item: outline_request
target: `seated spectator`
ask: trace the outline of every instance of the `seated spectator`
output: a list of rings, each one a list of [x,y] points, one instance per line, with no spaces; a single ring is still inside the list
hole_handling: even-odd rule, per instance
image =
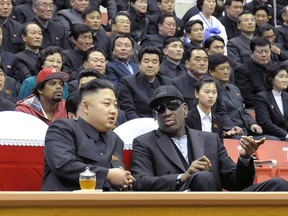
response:
[[[225,14],[223,17],[219,18],[219,20],[225,28],[226,30],[228,40],[235,37],[239,36],[241,33],[240,29],[237,26],[237,20],[238,16],[242,13],[243,9],[243,0],[225,0]]]
[[[22,51],[16,54],[17,60],[18,70],[18,75],[17,80],[22,83],[24,79],[28,78],[28,77],[37,75],[38,72],[36,68],[38,57],[39,49],[41,46],[43,38],[41,29],[37,24],[33,23],[28,23],[23,26],[21,33],[22,40],[23,40],[25,45],[25,49]]]
[[[270,135],[275,136],[284,141],[288,141],[288,94],[285,90],[287,89],[288,83],[288,73],[287,66],[281,63],[280,61],[269,66],[267,69],[268,72],[266,78],[267,89],[264,91],[258,93],[255,97],[255,108],[256,118],[257,122],[261,125],[265,133]]]
[[[192,20],[187,22],[185,26],[186,40],[185,42],[184,40],[184,46],[185,52],[189,52],[190,49],[194,48],[198,48],[203,47],[204,33],[204,28],[203,23],[201,20],[195,19],[197,20]],[[190,42],[187,41],[191,40],[190,41]]]
[[[115,0],[117,7],[117,11],[124,11],[128,9],[129,7],[129,0],[117,0],[116,2]],[[143,0],[146,1],[148,0]]]
[[[21,100],[33,94],[33,90],[36,86],[36,77],[39,71],[44,68],[54,68],[60,70],[62,69],[63,61],[63,52],[61,48],[56,46],[50,46],[52,47],[47,47],[47,48],[40,51],[39,54],[36,67],[37,69],[37,73],[25,79],[22,84],[18,95],[18,100]],[[63,89],[63,99],[67,98],[68,94],[68,90],[67,83],[65,83]]]
[[[165,39],[163,52],[165,56],[165,58],[161,63],[159,73],[161,75],[166,76],[172,79],[181,75],[186,74],[186,68],[182,61],[183,56],[184,52],[183,43],[181,39],[177,37],[170,37]]]
[[[81,15],[85,9],[89,6],[89,0],[70,0],[71,8],[60,10],[58,11],[58,15],[57,19],[62,23],[65,29],[66,34],[68,35],[71,33],[71,29],[73,25],[77,24],[82,23],[82,17]]]
[[[79,88],[78,83],[79,74],[82,70],[86,69],[91,70],[95,70],[99,72],[102,76],[105,76],[106,70],[106,63],[107,65],[106,57],[103,52],[104,51],[95,49],[97,50],[93,49],[89,49],[84,56],[84,61],[83,63],[75,73],[73,73],[73,76],[77,76],[77,79],[73,80],[68,83],[68,89],[70,94]]]
[[[35,13],[34,13],[32,5],[33,5],[33,0],[25,0],[27,1],[23,4],[18,5],[15,7],[14,8],[14,13],[16,21],[17,21],[22,24],[23,24],[27,23],[32,22],[35,17]],[[52,19],[53,19],[56,17],[57,13],[57,7],[54,2],[53,8],[53,12]]]
[[[17,57],[12,53],[1,49],[3,43],[5,43],[5,36],[3,30],[3,26],[4,25],[0,24],[0,61],[2,65],[3,69],[3,70],[7,76],[14,77],[12,78],[17,79],[18,75]]]
[[[272,63],[280,61],[284,61],[288,60],[288,51],[286,51],[283,43],[275,43],[276,33],[275,27],[269,24],[265,24],[259,28],[257,32],[257,36],[266,38],[270,43],[271,45],[271,61]]]
[[[44,122],[49,125],[57,119],[62,118],[67,118],[67,114],[65,110],[65,101],[62,93],[64,82],[68,82],[69,76],[67,73],[61,72],[57,69],[53,68],[46,68],[41,70],[37,76],[36,81],[37,85],[32,95],[24,99],[17,102],[15,110],[29,114],[34,116],[38,118]]]
[[[283,8],[281,11],[281,15],[283,20],[283,24],[277,27],[276,28],[277,35],[276,38],[276,42],[281,43],[283,43],[286,51],[288,50],[288,5],[284,7]]]
[[[203,22],[204,30],[204,41],[209,37],[214,35],[218,35],[222,37],[224,40],[225,44],[227,44],[227,36],[225,28],[221,23],[216,17],[212,15],[215,9],[217,4],[217,0],[197,0],[197,6],[199,10],[199,14],[196,15],[190,18],[190,20],[194,20],[198,19],[202,21]]]
[[[270,15],[269,17],[269,12],[268,8],[264,5],[259,5],[254,9],[253,13],[255,17],[256,23],[256,29],[255,33],[257,33],[257,29],[264,25],[268,23],[268,22],[271,17]]]
[[[101,25],[101,20],[102,16],[100,11],[98,9],[91,7],[89,7],[83,11],[82,15],[82,19],[83,23],[91,28],[93,33],[93,42],[94,48],[101,50],[105,53],[105,56],[110,56],[111,54],[111,40],[110,36],[108,36],[106,32]]]
[[[12,0],[2,0],[0,3],[0,9],[1,7],[0,14],[0,23],[2,26],[3,37],[3,41],[1,46],[1,50],[10,52],[15,54],[16,53],[20,52],[23,48],[23,44],[20,37],[20,32],[22,28],[22,25],[18,22],[14,20],[10,17],[12,13],[13,7]]]
[[[64,50],[63,55],[64,53],[63,71],[66,72],[71,75],[70,80],[78,79],[77,78],[77,74],[71,72],[76,71],[77,71],[79,67],[83,64],[84,56],[88,49],[92,47],[93,47],[93,38],[92,34],[93,35],[92,31],[90,27],[84,24],[75,24],[72,29],[71,36],[71,40],[74,44],[75,45],[74,49]]]
[[[0,97],[2,98],[1,100],[4,104],[4,101],[7,102],[7,107],[4,109],[8,109],[8,107],[13,106],[8,104],[12,104],[10,103],[16,104],[17,99],[17,95],[19,91],[20,87],[20,85],[14,78],[7,76],[6,75],[3,68],[2,64],[0,62]],[[1,111],[3,111],[2,109]]]
[[[176,24],[175,19],[172,15],[166,14],[164,14],[160,16],[158,20],[158,34],[148,34],[144,35],[142,40],[141,41],[140,45],[144,48],[148,46],[154,46],[160,49],[162,53],[163,47],[163,43],[164,45],[165,38],[170,37],[175,35],[176,29]]]
[[[79,104],[80,106],[80,99],[79,90],[76,90],[70,94],[69,95],[66,100],[65,105],[65,109],[67,114],[67,118],[70,119],[78,120],[80,115]]]
[[[239,139],[243,136],[252,136],[256,139],[260,139],[264,137],[270,140],[276,140],[279,138],[263,134],[263,128],[258,125],[256,121],[247,113],[244,106],[243,101],[239,88],[233,84],[229,83],[230,71],[230,66],[228,61],[228,57],[221,54],[216,54],[209,56],[209,72],[211,76],[220,82],[222,93],[222,97],[223,101],[231,120],[236,126],[240,127],[239,133],[236,133],[228,138]]]
[[[117,14],[117,8],[116,1],[114,0],[90,0],[89,6],[91,7],[98,8],[96,9],[100,10],[100,6],[101,6],[107,9],[108,15],[108,23],[111,23],[112,18]]]
[[[60,23],[52,20],[53,16],[53,1],[51,0],[34,0],[33,3],[33,10],[35,14],[35,19],[32,20],[37,24],[37,25],[41,27],[42,31],[43,39],[41,47],[41,49],[43,49],[49,46],[58,46],[64,49],[68,47],[67,37],[66,35],[64,26]]]
[[[112,30],[112,33],[111,40],[114,41],[115,37],[119,35],[129,35],[131,31],[131,19],[129,15],[125,12],[121,11],[117,13],[115,17],[113,17],[111,26]],[[131,59],[132,62],[137,63],[138,63],[138,59],[139,51],[141,50],[141,46],[133,39],[134,43],[133,50],[133,56]]]
[[[227,51],[229,59],[231,66],[234,70],[239,66],[245,63],[251,58],[250,45],[251,39],[255,36],[252,34],[254,34],[256,26],[255,18],[253,14],[252,13],[248,11],[244,11],[239,15],[237,20],[238,24],[238,28],[242,31],[241,32],[240,36],[235,37],[229,40],[227,46]]]
[[[160,17],[164,15],[165,14],[167,14],[172,15],[175,21],[176,30],[174,35],[178,37],[182,37],[184,33],[183,31],[184,29],[185,24],[181,19],[176,16],[175,9],[175,0],[157,0],[158,11],[157,12],[155,15],[149,15],[147,16],[149,20],[148,33],[149,34],[158,34],[159,22]]]
[[[152,117],[152,110],[148,106],[148,102],[152,96],[155,89],[162,85],[168,84],[172,84],[172,81],[167,77],[158,74],[162,58],[160,50],[158,48],[151,46],[142,49],[139,55],[139,66],[140,72],[136,73],[136,74],[124,77],[121,80],[118,89],[118,100],[120,107],[120,109],[126,112],[127,119],[129,120],[142,117]]]
[[[198,105],[194,108],[188,112],[185,121],[189,128],[210,132],[217,133],[221,139],[223,136],[223,129],[221,123],[220,116],[212,112],[211,108],[215,104],[217,97],[217,90],[215,80],[211,78],[205,78],[199,80],[196,86],[195,93],[195,97],[198,101]]]
[[[124,165],[122,161],[123,142],[112,130],[114,126],[118,112],[117,111],[117,102],[114,90],[112,85],[106,81],[100,79],[96,79],[84,85],[80,88],[80,117],[77,121],[69,119],[63,119],[53,122],[48,129],[45,140],[44,157],[44,174],[42,186],[42,190],[47,191],[71,191],[80,189],[79,182],[79,173],[84,172],[87,166],[91,171],[97,173],[97,181],[96,188],[106,190],[126,190],[131,189],[135,179],[129,172],[124,170]]]
[[[130,17],[131,23],[131,28],[130,35],[137,43],[140,42],[144,34],[147,34],[147,32],[149,24],[149,20],[146,15],[147,7],[148,7],[147,0],[130,0],[130,6],[128,11],[127,11]]]
[[[106,79],[107,79],[113,83],[115,89],[117,90],[120,80],[124,77],[139,72],[139,68],[137,64],[131,62],[131,59],[133,55],[133,50],[134,42],[132,38],[128,35],[120,35],[115,37],[112,47],[113,47],[113,59],[107,62],[107,71],[105,75]]]
[[[159,128],[138,137],[133,140],[133,152],[131,164],[131,171],[136,179],[133,190],[142,191],[221,191],[224,189],[232,191],[288,191],[288,182],[280,178],[275,178],[259,184],[253,185],[255,172],[252,154],[264,143],[265,139],[259,140],[255,140],[250,137],[243,137],[239,143],[242,148],[239,153],[239,158],[236,165],[228,155],[226,149],[217,134],[190,129],[185,124],[185,116],[188,110],[182,94],[175,87],[165,85],[157,89],[150,101],[149,106],[153,111],[158,123]],[[178,103],[172,103],[170,102],[177,99]]]
[[[236,68],[234,72],[235,76],[235,83],[239,88],[244,99],[245,109],[254,109],[255,99],[255,95],[261,91],[265,90],[264,85],[264,81],[267,74],[266,66],[270,61],[271,51],[271,47],[270,43],[264,37],[259,37],[252,40],[250,45],[251,55],[251,59],[247,61],[247,62]]]

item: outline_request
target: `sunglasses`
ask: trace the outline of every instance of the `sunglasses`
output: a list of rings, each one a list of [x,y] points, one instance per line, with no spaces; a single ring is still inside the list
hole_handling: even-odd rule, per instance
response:
[[[160,114],[165,112],[166,108],[172,111],[174,111],[178,109],[183,102],[179,100],[174,100],[170,101],[166,103],[164,103],[160,105],[153,109],[156,111],[156,112]]]

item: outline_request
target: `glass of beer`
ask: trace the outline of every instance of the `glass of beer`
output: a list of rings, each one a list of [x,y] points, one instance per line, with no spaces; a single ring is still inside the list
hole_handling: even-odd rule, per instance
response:
[[[95,173],[90,171],[89,167],[86,167],[86,170],[84,172],[80,173],[79,178],[79,182],[81,190],[95,190],[96,186],[96,175]]]

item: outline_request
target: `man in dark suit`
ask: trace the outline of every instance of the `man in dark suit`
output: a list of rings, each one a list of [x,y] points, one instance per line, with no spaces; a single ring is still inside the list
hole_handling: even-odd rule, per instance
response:
[[[127,119],[130,120],[135,118],[146,117],[152,117],[152,110],[148,107],[148,103],[154,92],[156,88],[162,85],[168,84],[172,84],[172,80],[169,78],[158,74],[160,66],[161,60],[161,53],[159,49],[153,46],[149,46],[140,50],[139,59],[139,70],[141,71],[133,75],[123,77],[119,83],[118,92],[118,100],[120,107],[120,109],[126,112]]]
[[[187,69],[186,68],[182,61],[183,56],[184,52],[183,43],[181,39],[177,37],[170,37],[165,39],[163,46],[164,46],[163,52],[166,58],[161,62],[159,73],[161,75],[166,76],[172,79],[181,75],[185,74]]]
[[[233,69],[234,70],[239,66],[244,63],[251,58],[250,57],[250,42],[254,35],[253,36],[256,26],[255,16],[251,13],[253,12],[245,11],[239,15],[237,20],[238,24],[238,28],[242,31],[240,35],[229,40],[227,44],[227,51],[229,59],[230,62]]]
[[[283,20],[283,24],[277,27],[276,28],[277,35],[276,40],[276,42],[283,43],[286,51],[287,49],[288,51],[288,5],[284,7],[283,7],[281,11],[281,15]]]
[[[256,94],[260,92],[265,90],[264,83],[265,78],[267,73],[266,66],[270,62],[271,50],[271,46],[268,40],[262,37],[259,37],[252,40],[250,45],[251,55],[251,59],[247,61],[247,62],[236,68],[234,72],[235,76],[235,85],[239,88],[244,99],[245,109],[253,109],[255,101],[254,100]]]
[[[232,191],[288,191],[288,182],[279,178],[273,179],[253,186],[253,182],[255,173],[252,155],[264,141],[265,139],[256,141],[249,137],[243,137],[239,143],[242,148],[239,153],[239,158],[237,164],[232,161],[217,134],[190,129],[185,126],[185,118],[188,110],[182,94],[174,87],[174,86],[166,85],[158,88],[153,95],[152,99],[148,105],[153,110],[159,126],[159,128],[138,137],[133,140],[133,153],[131,167],[131,171],[136,179],[134,186],[134,190],[157,191],[221,191],[222,188]]]
[[[122,161],[123,141],[111,130],[114,126],[118,114],[116,96],[112,85],[106,81],[100,79],[96,79],[82,86],[80,90],[80,117],[77,121],[69,119],[62,119],[54,122],[48,129],[45,140],[44,157],[44,174],[42,186],[42,190],[66,191],[79,190],[79,173],[84,172],[87,166],[91,171],[97,173],[97,189],[110,190],[122,190],[131,189],[134,179],[130,172],[124,170],[124,165]]]
[[[147,46],[154,46],[158,48],[162,51],[165,38],[170,37],[175,35],[176,29],[176,24],[175,19],[172,15],[166,14],[164,14],[160,16],[158,20],[158,33],[152,34],[148,34],[144,35],[142,39],[140,44],[142,47],[143,48]]]
[[[70,46],[66,45],[68,44],[64,26],[60,23],[56,22],[52,20],[53,10],[53,1],[51,0],[35,0],[33,3],[33,10],[35,14],[36,18],[32,21],[34,22],[40,26],[42,30],[43,39],[41,47],[41,49],[43,49],[49,46],[59,46],[64,49],[65,49]]]
[[[132,38],[128,35],[118,35],[120,36],[116,36],[113,42],[113,59],[107,62],[107,70],[105,75],[106,79],[107,79],[112,82],[115,88],[117,88],[122,77],[123,77],[137,73],[139,70],[139,68],[137,64],[131,62],[131,58],[133,55],[133,50],[134,42]]]
[[[222,23],[226,30],[228,40],[235,37],[239,36],[241,33],[240,29],[237,26],[237,20],[238,16],[242,13],[243,9],[243,0],[226,0],[225,3],[225,16],[224,16],[219,19],[221,23]]]
[[[12,0],[4,0],[0,2],[0,25],[2,26],[3,36],[3,42],[1,48],[1,50],[6,51],[13,53],[17,53],[23,49],[23,44],[20,37],[20,33],[22,26],[20,23],[14,20],[10,17],[13,9]]]

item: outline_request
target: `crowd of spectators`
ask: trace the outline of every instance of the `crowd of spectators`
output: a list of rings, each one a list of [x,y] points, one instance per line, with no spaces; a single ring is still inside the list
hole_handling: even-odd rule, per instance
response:
[[[160,86],[173,84],[183,95],[188,108],[198,114],[201,100],[201,95],[197,86],[202,79],[214,79],[217,96],[207,113],[211,133],[215,125],[221,125],[218,131],[220,137],[239,139],[241,135],[266,135],[270,139],[288,140],[288,123],[277,125],[283,130],[280,136],[270,130],[272,122],[263,121],[263,110],[259,109],[260,99],[266,90],[273,96],[264,99],[271,103],[283,120],[288,118],[288,105],[284,102],[288,84],[288,75],[284,73],[280,77],[284,87],[274,89],[271,94],[271,87],[266,87],[266,83],[275,83],[278,77],[272,69],[274,64],[281,64],[281,69],[287,72],[288,48],[288,7],[278,0],[276,14],[274,12],[271,0],[256,0],[243,4],[243,0],[197,0],[195,6],[189,9],[182,19],[175,13],[175,0],[92,0],[72,0],[68,1],[38,0],[0,0],[0,111],[11,110],[25,111],[22,107],[38,104],[34,110],[39,118],[48,124],[56,119],[60,101],[63,110],[66,98],[79,88],[79,76],[84,69],[89,76],[95,72],[100,77],[109,81],[114,85],[121,115],[124,122],[131,119],[145,117],[153,117],[153,113],[148,104],[155,90]],[[44,79],[39,78],[49,68],[51,73],[64,72],[68,77],[47,75]],[[108,23],[102,23],[103,19],[99,6],[107,7]],[[246,114],[247,109],[255,109],[257,122]],[[220,122],[212,125],[214,114]],[[267,112],[273,117],[273,112],[267,104]],[[49,93],[45,93],[50,84]],[[200,130],[208,126],[198,127]]]

